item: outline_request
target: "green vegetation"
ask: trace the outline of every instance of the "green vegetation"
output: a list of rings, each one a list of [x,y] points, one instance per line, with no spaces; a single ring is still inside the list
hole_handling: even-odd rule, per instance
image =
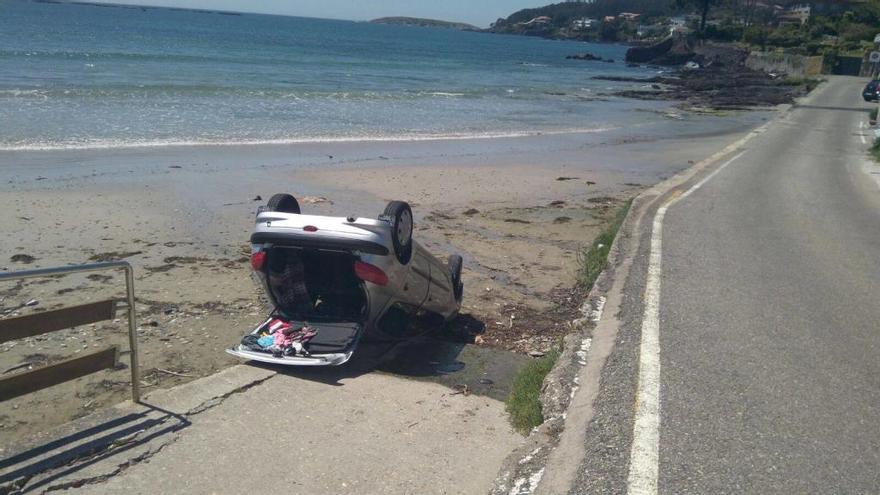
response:
[[[803,24],[777,22],[767,9],[756,9],[753,2],[741,2],[717,8],[716,13],[721,20],[714,29],[707,28],[703,36],[710,39],[727,40],[737,39],[737,33],[742,42],[764,49],[771,48],[780,48],[792,53],[811,56],[823,54],[836,55],[855,53],[859,55],[873,46],[873,38],[880,30],[880,3],[876,0],[865,1],[811,2],[813,7],[809,19]],[[789,7],[804,2],[790,1],[782,4]]]
[[[699,32],[705,32],[706,30],[708,14],[711,6],[718,3],[722,0],[676,0],[675,5],[681,8],[693,7],[698,9],[700,16],[700,21],[698,26]]]
[[[508,25],[525,22],[537,17],[546,16],[552,18],[552,24],[558,27],[567,26],[571,21],[584,17],[600,18],[606,16],[615,16],[622,12],[631,12],[640,13],[647,16],[661,16],[669,14],[671,5],[663,1],[651,0],[596,0],[592,2],[565,2],[552,4],[541,7],[525,9],[516,12],[504,19],[498,19],[495,24]]]
[[[664,1],[650,0],[595,0],[591,2],[565,2],[517,11],[506,18],[500,18],[488,29],[493,32],[530,35],[551,38],[574,39],[589,41],[620,42],[628,41],[637,37],[636,30],[637,24],[654,24],[665,20],[671,5]],[[622,12],[630,12],[642,14],[638,22],[617,18],[612,21],[597,23],[594,29],[582,30],[574,30],[570,28],[574,21],[583,18],[601,19],[607,16],[616,16]],[[532,20],[540,17],[546,17],[551,20],[545,23],[527,24]],[[664,33],[669,31],[661,29]]]
[[[612,221],[601,234],[597,237],[589,248],[582,251],[578,257],[580,267],[578,273],[578,284],[582,287],[587,290],[591,289],[597,278],[604,269],[607,263],[607,258],[616,235],[625,218],[632,204],[632,199],[618,209]]]
[[[663,37],[669,32],[669,18],[677,16],[687,16],[687,25],[700,37],[717,41],[742,42],[763,49],[783,49],[789,53],[801,55],[826,55],[837,56],[851,54],[862,55],[865,50],[872,49],[874,36],[880,32],[880,0],[818,0],[810,3],[799,0],[780,0],[773,2],[760,2],[756,0],[595,0],[591,2],[564,2],[518,11],[495,22],[489,31],[591,41],[628,41],[639,39]],[[792,8],[802,4],[809,4],[811,9],[808,19],[802,24],[783,9]],[[586,18],[596,20],[591,28],[575,28],[573,22]],[[618,16],[623,12],[640,14],[637,20],[617,18],[604,20],[605,16]]]
[[[551,370],[558,359],[560,351],[554,348],[546,355],[530,362],[521,369],[514,379],[510,393],[506,402],[506,409],[510,416],[510,420],[513,427],[522,434],[526,434],[533,428],[541,424],[544,420],[540,400],[540,395],[544,379]]]
[[[876,138],[873,143],[872,148],[871,146],[870,152],[872,156],[876,161],[880,162],[880,138]]]
[[[786,77],[786,78],[776,81],[776,84],[780,86],[804,86],[807,91],[811,91],[823,81],[822,79],[802,77]]]
[[[544,421],[540,399],[540,395],[544,380],[555,364],[561,351],[561,344],[546,355],[530,362],[520,370],[514,379],[510,393],[506,402],[506,409],[510,416],[511,425],[520,433],[527,434],[530,430]],[[629,200],[615,212],[609,225],[594,241],[590,248],[584,250],[578,259],[581,265],[578,276],[578,285],[589,290],[607,263],[607,258],[612,244],[631,206],[632,200]]]

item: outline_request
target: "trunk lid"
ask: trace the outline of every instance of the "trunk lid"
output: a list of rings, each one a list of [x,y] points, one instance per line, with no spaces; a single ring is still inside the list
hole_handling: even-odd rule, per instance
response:
[[[359,323],[337,322],[308,323],[308,326],[317,333],[303,346],[306,352],[290,356],[270,352],[257,346],[241,343],[225,351],[238,358],[275,364],[298,366],[330,366],[342,364],[349,360],[358,344],[363,332],[363,325]],[[267,327],[271,321],[282,319],[273,317],[257,327],[247,335],[256,336],[267,333]],[[296,328],[304,326],[304,322],[296,321],[287,321],[291,326]]]

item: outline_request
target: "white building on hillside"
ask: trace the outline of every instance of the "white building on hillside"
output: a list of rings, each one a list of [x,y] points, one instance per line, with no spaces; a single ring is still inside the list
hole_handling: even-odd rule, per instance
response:
[[[598,20],[590,18],[586,18],[575,19],[571,25],[572,29],[577,30],[588,30],[593,28],[598,25]]]
[[[792,24],[799,25],[803,25],[809,20],[811,13],[811,6],[807,4],[802,4],[791,7],[785,10],[776,17],[780,25]]]

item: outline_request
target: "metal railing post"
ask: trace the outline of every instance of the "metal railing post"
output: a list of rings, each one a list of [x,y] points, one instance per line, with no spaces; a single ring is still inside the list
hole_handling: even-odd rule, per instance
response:
[[[20,280],[47,276],[98,271],[122,267],[125,271],[126,283],[126,295],[129,326],[129,340],[131,355],[132,398],[134,402],[140,402],[140,371],[139,367],[135,305],[133,269],[127,261],[111,261],[98,263],[50,268],[43,268],[13,272],[0,273],[0,282],[11,280]]]
[[[128,263],[125,267],[128,311],[129,328],[130,358],[130,362],[132,382],[132,400],[137,404],[140,400],[140,374],[138,352],[137,334],[134,290],[133,269]]]

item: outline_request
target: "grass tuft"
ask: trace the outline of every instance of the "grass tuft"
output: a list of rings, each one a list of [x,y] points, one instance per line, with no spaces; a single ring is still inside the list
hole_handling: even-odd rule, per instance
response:
[[[540,400],[540,395],[544,379],[553,367],[559,356],[559,349],[553,349],[547,354],[526,364],[517,374],[512,384],[511,391],[506,402],[506,409],[509,415],[512,426],[519,432],[525,435],[533,428],[541,424],[544,420]]]
[[[522,434],[526,434],[533,428],[544,422],[540,396],[544,380],[555,364],[561,351],[561,343],[546,355],[529,362],[518,372],[513,381],[510,393],[506,402],[506,407],[512,426]],[[580,266],[577,283],[588,291],[606,265],[611,246],[630,208],[632,201],[631,199],[618,209],[609,225],[594,241],[589,249],[585,249],[578,255]]]
[[[880,138],[876,138],[873,143],[872,147],[870,148],[870,152],[872,156],[876,161],[880,162]]]
[[[578,273],[578,284],[586,290],[590,290],[601,272],[603,271],[607,263],[607,258],[612,244],[622,223],[626,216],[632,203],[631,199],[622,206],[617,211],[612,221],[606,228],[594,241],[588,250],[586,249],[579,253],[578,260],[580,267]]]
[[[802,77],[787,77],[776,81],[777,86],[804,86],[807,91],[811,91],[823,81],[823,79],[810,78]]]

